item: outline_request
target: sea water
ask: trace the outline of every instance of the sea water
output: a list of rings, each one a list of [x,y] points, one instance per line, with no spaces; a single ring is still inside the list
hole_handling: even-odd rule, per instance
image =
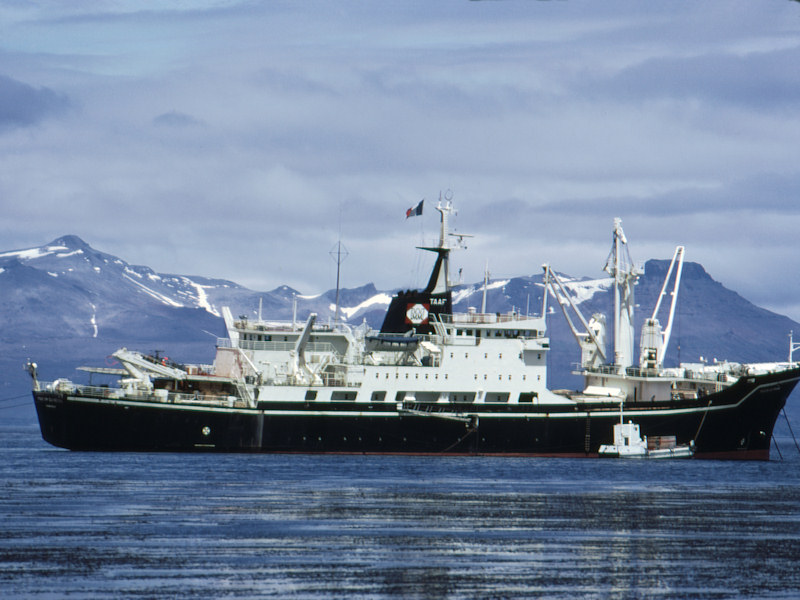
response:
[[[42,442],[36,423],[0,424],[0,598],[447,598],[800,598],[800,458],[794,446],[783,444],[783,460],[752,462],[368,456],[244,455],[68,452]]]

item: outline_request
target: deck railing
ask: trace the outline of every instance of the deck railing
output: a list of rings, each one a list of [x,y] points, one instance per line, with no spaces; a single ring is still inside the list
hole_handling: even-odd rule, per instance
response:
[[[40,389],[52,390],[65,392],[72,396],[104,399],[149,402],[156,402],[166,404],[196,404],[212,406],[221,406],[240,407],[247,406],[246,401],[235,396],[225,395],[192,394],[172,392],[165,390],[155,390],[151,391],[130,389],[114,387],[94,386],[61,382],[40,382]]]
[[[517,313],[455,313],[453,314],[439,314],[435,316],[442,322],[449,324],[498,324],[529,320],[534,317]]]
[[[238,340],[238,348],[245,350],[287,352],[294,350],[297,342],[271,341]],[[336,349],[332,344],[323,342],[309,342],[305,347],[306,353],[336,353]],[[217,338],[217,348],[232,348],[233,346],[229,338]]]
[[[723,371],[712,371],[708,372],[696,371],[689,369],[684,369],[680,379],[704,382],[719,383],[725,383],[729,381],[738,379],[736,375]],[[665,377],[658,370],[642,369],[635,367],[628,367],[624,369],[624,374],[629,377],[642,378],[658,378]],[[601,365],[593,368],[586,369],[586,372],[593,374],[606,375],[615,375],[619,374],[619,367],[612,365]],[[581,370],[580,364],[573,363],[577,372]]]

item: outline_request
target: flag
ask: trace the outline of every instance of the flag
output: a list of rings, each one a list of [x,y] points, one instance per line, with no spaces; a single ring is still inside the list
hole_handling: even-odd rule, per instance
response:
[[[414,216],[422,215],[423,211],[423,207],[424,199],[419,202],[419,204],[415,207],[409,208],[406,212],[406,218]]]

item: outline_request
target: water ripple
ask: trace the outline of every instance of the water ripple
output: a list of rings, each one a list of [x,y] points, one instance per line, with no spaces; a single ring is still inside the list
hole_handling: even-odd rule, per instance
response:
[[[668,598],[797,597],[800,593],[800,500],[799,459],[761,463],[697,461],[668,462],[537,459],[70,453],[49,448],[39,437],[35,425],[0,426],[0,593],[3,597],[76,598],[448,598]]]

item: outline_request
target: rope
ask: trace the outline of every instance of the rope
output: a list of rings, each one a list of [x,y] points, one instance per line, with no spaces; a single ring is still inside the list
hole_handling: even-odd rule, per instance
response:
[[[712,400],[709,400],[709,402],[704,413],[695,435],[694,440],[696,442],[698,438],[700,432],[712,403]]]
[[[465,440],[465,439],[478,430],[478,425],[477,421],[473,424],[471,424],[467,432],[460,438],[455,442],[449,446],[445,449],[440,452],[445,453],[450,452],[450,450],[458,445]]]
[[[22,398],[30,397],[30,393],[26,393],[21,395],[5,398],[0,399],[0,402],[5,402],[9,401],[18,400]]]
[[[777,441],[773,436],[772,440],[775,447],[778,452],[780,460],[781,461],[783,461],[783,457],[779,447],[777,443]]]
[[[29,405],[31,403],[27,402],[22,403],[10,405],[0,406],[0,410],[9,409],[25,406]]]
[[[788,416],[785,411],[785,406],[782,410],[784,416],[788,427],[796,448],[799,454],[800,452],[800,447],[796,438],[793,432],[791,425],[789,421]]]

